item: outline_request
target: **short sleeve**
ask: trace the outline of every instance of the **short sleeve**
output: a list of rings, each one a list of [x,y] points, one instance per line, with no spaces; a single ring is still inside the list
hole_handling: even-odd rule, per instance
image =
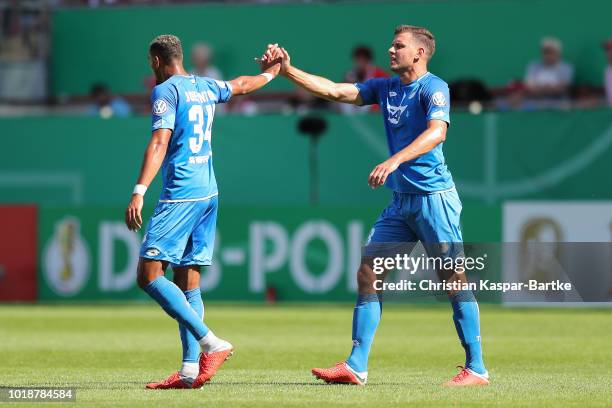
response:
[[[209,82],[211,85],[211,90],[214,96],[215,103],[224,103],[229,101],[232,95],[232,88],[230,83],[226,81],[216,80],[208,78]]]
[[[355,83],[355,85],[359,91],[359,93],[363,102],[363,105],[370,105],[379,103],[379,99],[380,89],[381,85],[386,81],[386,78],[374,78],[362,83]]]
[[[177,95],[175,89],[171,86],[155,86],[151,95],[152,131],[160,129],[169,129],[174,130],[177,101]]]
[[[426,114],[426,120],[441,120],[450,124],[450,97],[448,85],[443,80],[435,79],[437,80],[432,80],[424,90],[423,95],[423,104]]]

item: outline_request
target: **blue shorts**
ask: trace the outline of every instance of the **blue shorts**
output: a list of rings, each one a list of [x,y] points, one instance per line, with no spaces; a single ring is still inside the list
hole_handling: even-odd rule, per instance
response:
[[[367,241],[365,251],[365,256],[383,255],[380,250],[390,248],[389,244],[406,244],[422,242],[428,252],[436,252],[432,256],[442,255],[447,256],[456,255],[463,251],[460,223],[460,216],[462,205],[455,188],[441,192],[428,194],[398,193],[394,191],[392,203],[385,208],[373,226]]]
[[[168,261],[174,266],[203,265],[211,265],[215,238],[218,200],[215,196],[206,200],[177,202],[170,203],[162,202],[158,203],[148,226],[140,251],[140,257],[155,260]]]

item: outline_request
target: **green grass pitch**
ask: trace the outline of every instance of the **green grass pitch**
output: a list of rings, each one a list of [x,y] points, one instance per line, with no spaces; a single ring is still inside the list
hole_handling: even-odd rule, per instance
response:
[[[445,389],[438,385],[456,373],[455,365],[462,363],[463,352],[455,334],[449,307],[435,306],[386,305],[370,359],[370,382],[364,387],[325,385],[311,377],[310,367],[330,365],[345,358],[351,346],[351,305],[309,305],[271,306],[206,304],[206,321],[217,334],[233,342],[237,352],[202,390],[151,391],[143,389],[145,382],[162,378],[179,368],[180,344],[176,323],[153,304],[140,305],[66,306],[0,306],[0,385],[5,386],[71,386],[77,388],[77,406],[288,407],[328,407],[481,406],[550,406],[612,406],[612,313],[608,310],[572,309],[505,309],[495,306],[481,305],[484,357],[492,377],[491,386],[468,389]]]

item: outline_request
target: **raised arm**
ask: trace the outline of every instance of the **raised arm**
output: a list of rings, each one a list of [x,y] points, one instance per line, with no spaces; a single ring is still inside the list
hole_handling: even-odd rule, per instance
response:
[[[280,50],[272,45],[269,46],[270,51],[265,54],[269,57],[260,61],[262,74],[252,76],[240,76],[230,81],[228,81],[232,88],[232,95],[238,95],[249,94],[263,87],[264,86],[278,75],[281,67],[280,60]]]
[[[354,84],[346,83],[337,83],[325,78],[307,73],[291,65],[290,61],[290,57],[288,53],[284,48],[280,48],[282,59],[281,74],[299,86],[305,89],[311,93],[321,98],[332,101],[358,105],[362,105],[363,101],[361,97],[358,89]]]

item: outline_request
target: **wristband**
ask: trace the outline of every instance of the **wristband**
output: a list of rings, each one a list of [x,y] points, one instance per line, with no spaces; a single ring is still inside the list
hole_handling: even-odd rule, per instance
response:
[[[142,196],[144,196],[147,190],[147,186],[143,184],[136,184],[133,191],[133,194],[138,194]]]
[[[274,75],[273,75],[269,73],[266,72],[264,73],[259,74],[263,76],[266,78],[268,83],[273,79],[274,79]]]

